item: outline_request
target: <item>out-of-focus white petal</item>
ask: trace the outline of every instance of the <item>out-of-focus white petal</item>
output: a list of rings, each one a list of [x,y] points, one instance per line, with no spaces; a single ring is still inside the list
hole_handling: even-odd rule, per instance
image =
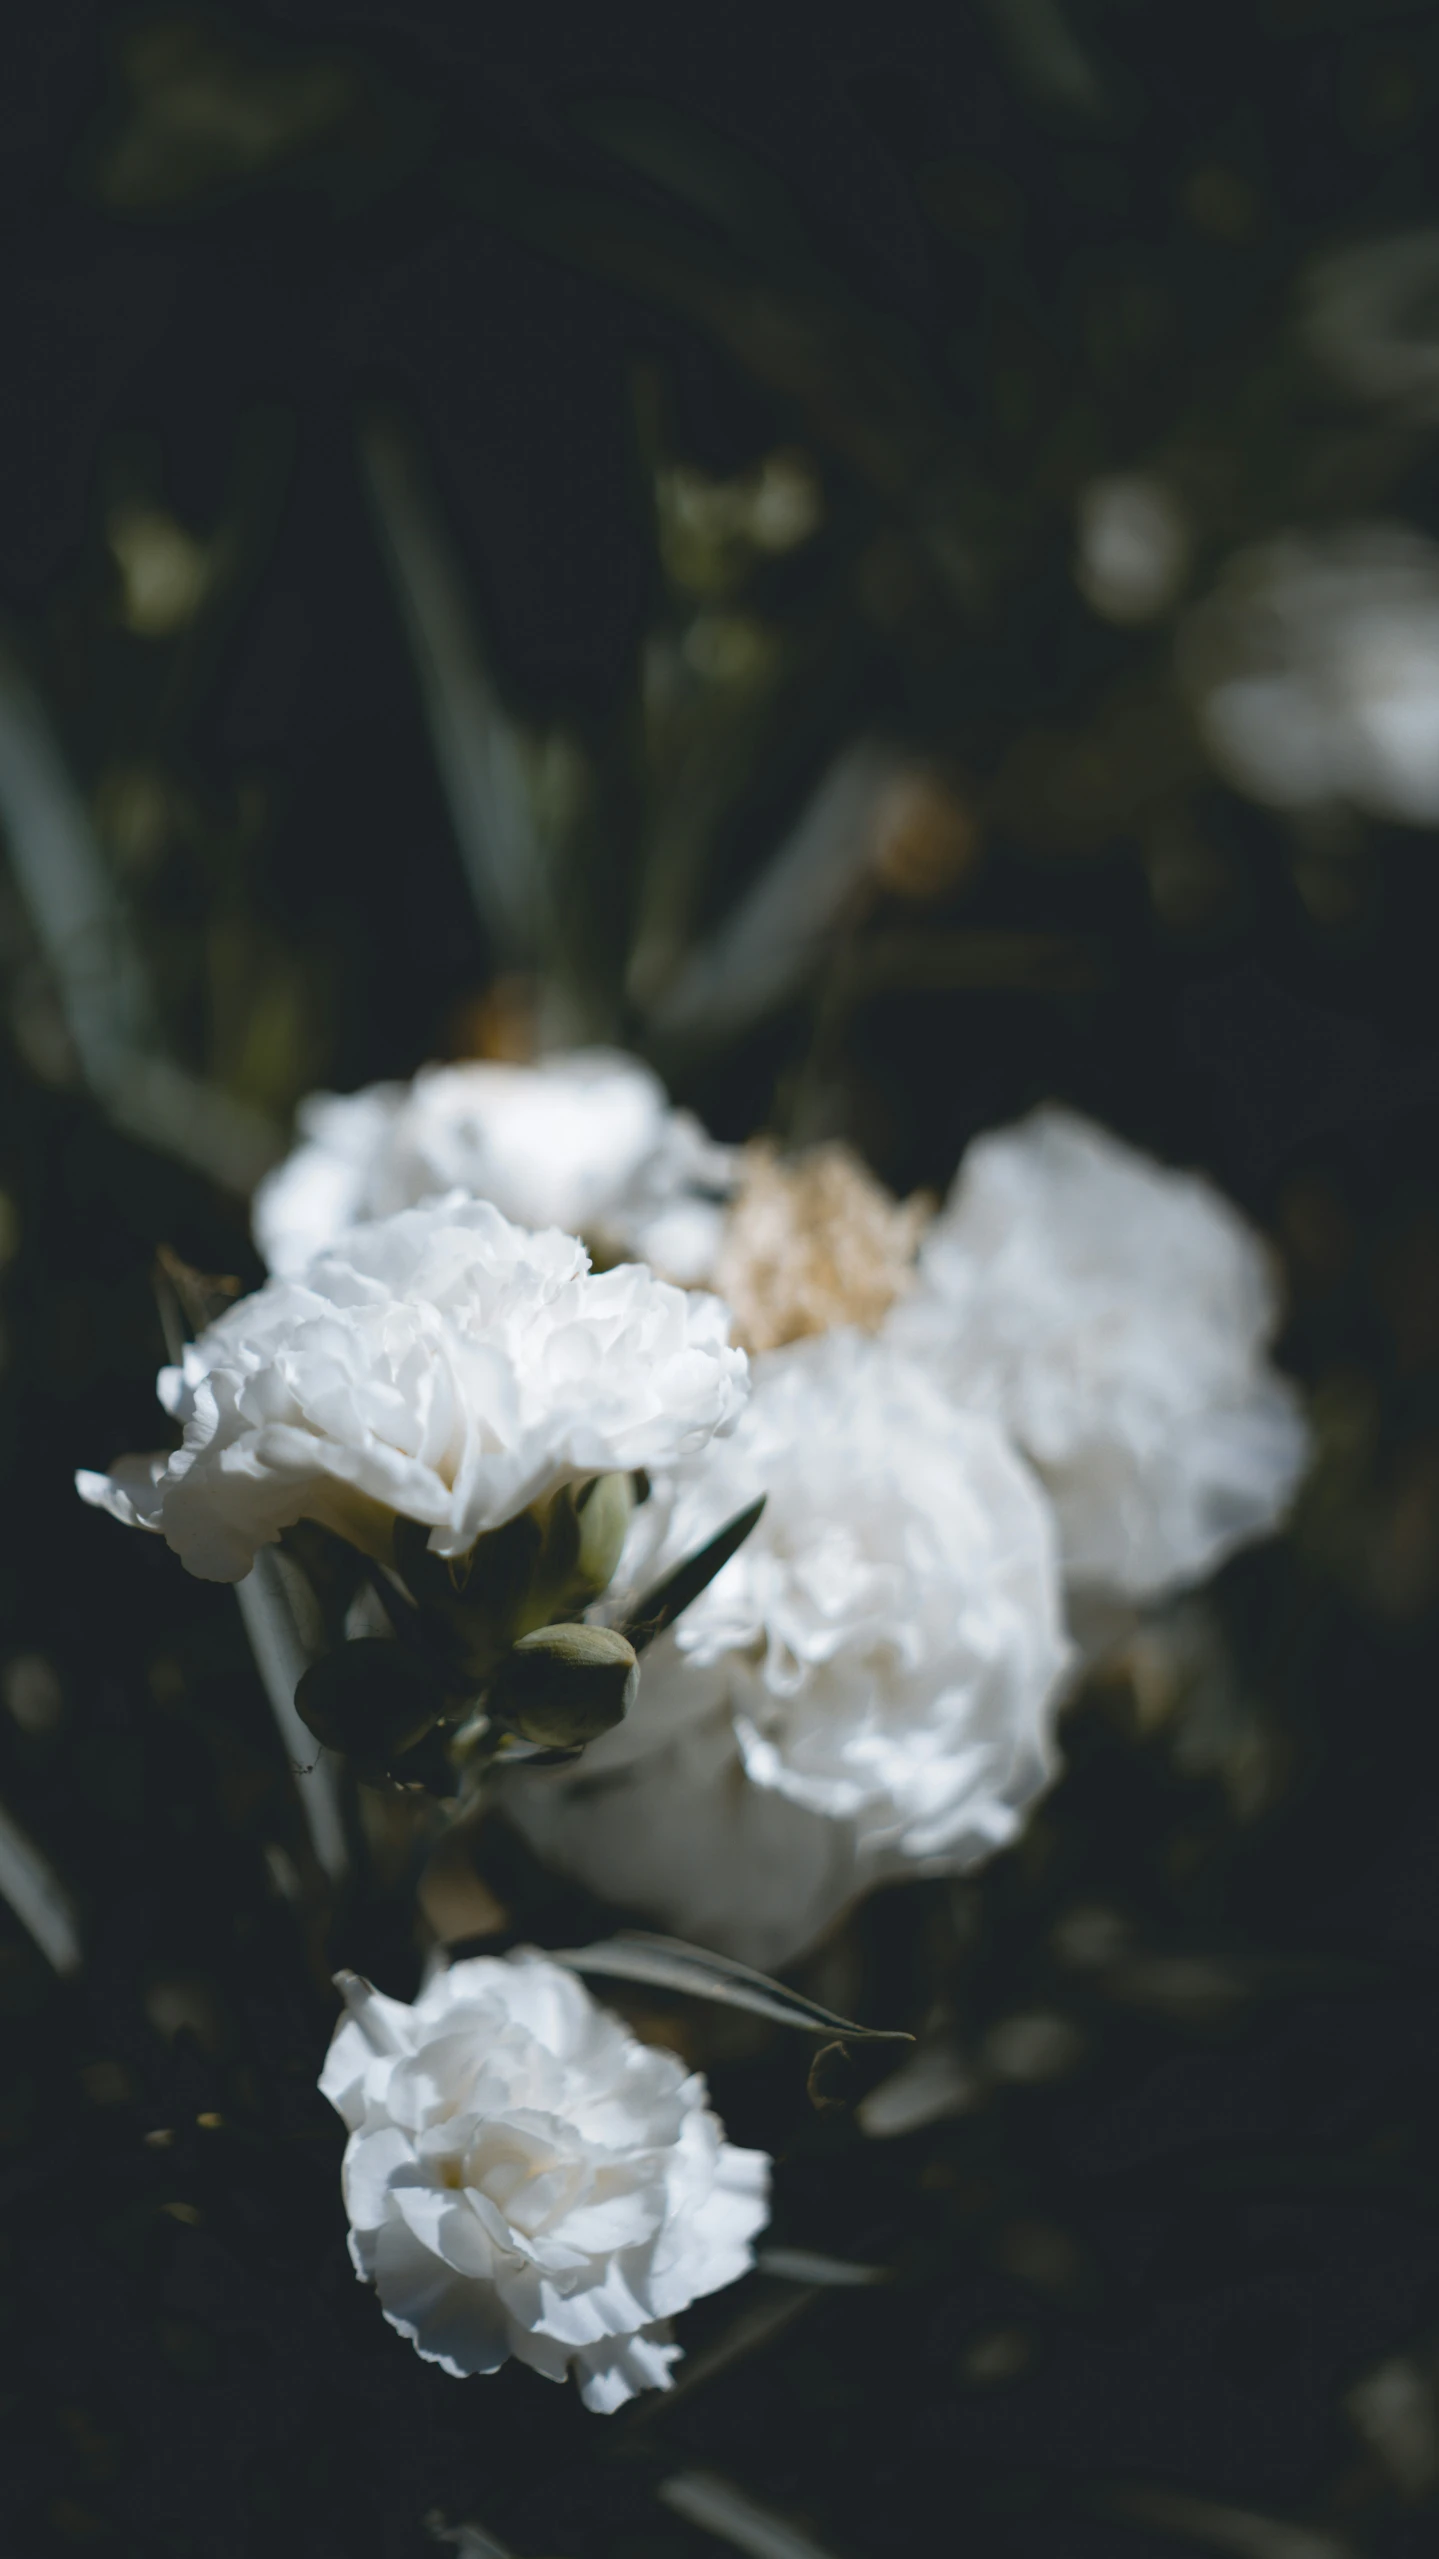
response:
[[[1236,554],[1215,587],[1186,617],[1180,633],[1179,666],[1212,758],[1233,787],[1265,805],[1298,813],[1342,804],[1380,819],[1429,828],[1439,821],[1439,545],[1401,524],[1353,524],[1319,535],[1289,535]]]
[[[673,1656],[664,1683],[673,1693],[680,1738],[609,1773],[569,1778],[564,1771],[516,1773],[504,1796],[510,1817],[542,1858],[623,1910],[768,1971],[819,1937],[862,1886],[852,1831],[756,1785],[747,1774],[725,1706],[685,1726],[686,1691],[702,1677]]]
[[[890,1334],[930,1363],[958,1399],[1002,1424],[1041,1475],[1056,1508],[1066,1580],[1079,1589],[1130,1599],[1147,1598],[1201,1577],[1240,1544],[1273,1528],[1284,1513],[1305,1459],[1308,1440],[1294,1390],[1266,1361],[1279,1309],[1269,1254],[1235,1209],[1201,1178],[1162,1167],[1071,1112],[1046,1107],[1012,1128],[976,1140],[921,1253],[919,1287],[892,1314]]]
[[[457,1190],[490,1202],[519,1225],[581,1234],[609,1260],[643,1259],[676,1283],[705,1283],[712,1278],[724,1197],[733,1179],[733,1152],[714,1143],[690,1114],[672,1109],[657,1076],[638,1060],[615,1050],[587,1049],[542,1059],[532,1065],[479,1061],[423,1068],[410,1085],[385,1084],[345,1097],[313,1095],[299,1113],[300,1143],[259,1186],[252,1211],[256,1243],[273,1273],[292,1277],[352,1226]]]
[[[1439,231],[1428,228],[1386,235],[1348,248],[1317,262],[1304,282],[1302,325],[1313,350],[1337,378],[1361,396],[1393,407],[1417,422],[1439,418],[1439,333],[1434,318],[1439,287]]]
[[[1161,479],[1149,474],[1129,473],[1098,478],[1083,487],[1078,505],[1076,580],[1095,612],[1123,625],[1156,619],[1172,603],[1183,581],[1189,554],[1189,532],[1175,492]]]

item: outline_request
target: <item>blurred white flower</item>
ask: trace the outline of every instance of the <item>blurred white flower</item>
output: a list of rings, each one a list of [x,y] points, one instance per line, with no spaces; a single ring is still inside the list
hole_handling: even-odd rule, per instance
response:
[[[962,1402],[997,1418],[1040,1472],[1056,1507],[1065,1577],[1078,1587],[1135,1600],[1199,1578],[1234,1548],[1278,1524],[1305,1460],[1306,1435],[1294,1392],[1264,1358],[1278,1315],[1267,1251],[1236,1211],[1204,1179],[1164,1168],[1073,1113],[1048,1107],[970,1146],[950,1198],[921,1248],[919,1288],[888,1319],[892,1334],[933,1363]]]
[[[765,1965],[800,1953],[859,1890],[893,1875],[963,1869],[1007,1841],[1050,1773],[1054,1696],[1067,1662],[1053,1530],[1043,1493],[991,1420],[956,1409],[921,1366],[884,1344],[844,1328],[764,1355],[755,1363],[753,1399],[732,1441],[661,1477],[636,1517],[621,1571],[636,1588],[689,1553],[760,1491],[768,1506],[745,1545],[644,1660],[638,1702],[624,1725],[592,1748],[576,1781],[516,1773],[508,1796],[514,1816],[540,1850],[618,1902],[653,1912],[680,1931]]]
[[[1080,494],[1077,513],[1076,579],[1083,595],[1097,613],[1117,623],[1140,623],[1159,616],[1177,595],[1188,563],[1189,534],[1176,497],[1163,481],[1150,474],[1130,473],[1099,478],[1087,484]]]
[[[714,1947],[764,1971],[777,1970],[808,1949],[875,1876],[862,1868],[851,1826],[815,1813],[750,1779],[720,1678],[684,1661],[669,1636],[644,1657],[640,1687],[648,1720],[647,1748],[609,1750],[614,1734],[588,1749],[580,1774],[518,1770],[505,1780],[504,1809],[541,1860],[602,1898],[697,1945]],[[658,1721],[668,1714],[673,1737],[658,1737]]]
[[[682,1283],[708,1278],[731,1175],[731,1152],[711,1141],[691,1114],[671,1109],[660,1082],[641,1062],[618,1052],[594,1049],[544,1059],[532,1065],[479,1061],[423,1069],[410,1084],[378,1084],[349,1096],[313,1095],[299,1108],[300,1145],[259,1186],[252,1209],[255,1241],[272,1271],[288,1277],[351,1226],[458,1189],[490,1201],[519,1224],[581,1234],[608,1258],[642,1258]]]
[[[726,2143],[703,2082],[671,2054],[643,2046],[563,1968],[524,1948],[503,1959],[470,1958],[434,1975],[412,2007],[353,1984],[353,2012],[339,2024],[318,2084],[350,2129],[342,2173],[352,2259],[361,2278],[375,2283],[385,2317],[422,2355],[456,2377],[493,2371],[513,2356],[554,2381],[573,2370],[587,2407],[609,2414],[645,2387],[669,2387],[669,2366],[681,2355],[665,2324],[693,2301],[734,2281],[753,2263],[752,2240],[768,2219],[768,2157]]]
[[[1378,818],[1423,826],[1439,823],[1439,546],[1399,525],[1354,525],[1322,536],[1291,536],[1245,551],[1231,561],[1215,591],[1188,615],[1180,636],[1180,665],[1207,745],[1218,767],[1236,788],[1264,804],[1295,812],[1344,804]]]
[[[1338,380],[1364,397],[1396,405],[1419,422],[1439,417],[1439,231],[1431,228],[1391,236],[1338,253],[1311,269],[1303,294],[1302,327],[1312,349]]]
[[[457,1195],[353,1229],[296,1279],[276,1279],[219,1317],[157,1381],[161,1403],[184,1427],[180,1449],[76,1478],[81,1495],[131,1524],[161,1531],[192,1573],[220,1582],[242,1579],[259,1549],[301,1518],[315,1520],[383,1559],[396,1515],[428,1525],[433,1552],[453,1557],[533,1503],[596,1472],[668,1465],[733,1424],[746,1394],[746,1358],[727,1343],[727,1313],[718,1299],[670,1287],[636,1264],[594,1276],[582,1245],[557,1232],[525,1233],[488,1204]]]

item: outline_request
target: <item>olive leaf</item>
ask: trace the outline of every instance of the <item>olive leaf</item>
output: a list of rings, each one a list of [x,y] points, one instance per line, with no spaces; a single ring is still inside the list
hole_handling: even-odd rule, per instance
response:
[[[364,1638],[348,1642],[310,1662],[293,1691],[295,1710],[323,1746],[351,1754],[360,1773],[381,1773],[417,1746],[442,1716],[447,1698],[431,1667],[407,1647],[391,1638]]]
[[[760,2559],[832,2559],[832,2553],[807,2532],[799,2530],[773,2510],[717,2475],[698,2471],[677,2473],[661,2481],[654,2491],[658,2502],[700,2530]]]
[[[578,1972],[625,1979],[746,2010],[802,2031],[862,2040],[914,2041],[904,2030],[879,2029],[850,2022],[765,1975],[734,1960],[678,1940],[641,1931],[627,1931],[583,1948],[553,1950],[550,1959]]]
[[[750,1535],[765,1507],[766,1496],[762,1496],[719,1529],[711,1539],[645,1594],[619,1629],[636,1653],[640,1653],[698,1597]]]

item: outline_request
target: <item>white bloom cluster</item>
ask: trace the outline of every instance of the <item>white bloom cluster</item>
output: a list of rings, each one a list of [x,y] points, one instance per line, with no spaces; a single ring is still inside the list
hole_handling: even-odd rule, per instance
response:
[[[1266,1360],[1278,1310],[1263,1246],[1219,1195],[1057,1108],[975,1142],[910,1274],[918,1219],[829,1157],[748,1165],[750,1207],[782,1208],[756,1241],[732,1209],[728,1255],[770,1328],[750,1382],[723,1305],[628,1262],[596,1276],[582,1244],[554,1230],[527,1232],[463,1186],[483,1180],[600,1229],[611,1216],[689,1216],[674,1167],[702,1163],[644,1068],[597,1052],[537,1069],[456,1069],[320,1106],[313,1139],[278,1176],[257,1223],[284,1262],[302,1222],[279,1215],[286,1196],[338,1227],[330,1246],[226,1313],[159,1380],[182,1446],[78,1479],[84,1497],[165,1537],[201,1577],[235,1581],[289,1524],[313,1519],[385,1561],[398,1517],[421,1524],[443,1557],[587,1476],[645,1469],[652,1489],[635,1513],[607,1611],[622,1623],[645,1592],[762,1493],[768,1506],[747,1542],[645,1658],[637,1703],[573,1768],[505,1772],[508,1810],[539,1852],[618,1904],[768,1968],[804,1952],[859,1893],[893,1876],[964,1870],[1010,1839],[1052,1770],[1055,1713],[1075,1651],[1064,1626],[1182,1588],[1282,1516],[1306,1453],[1296,1398]],[[459,1177],[449,1195],[352,1224],[353,1212]],[[702,1202],[713,1265],[719,1197]]]
[[[457,1195],[353,1229],[295,1279],[275,1279],[214,1322],[157,1381],[162,1404],[184,1427],[180,1449],[76,1478],[82,1495],[131,1524],[161,1531],[192,1573],[220,1582],[242,1579],[259,1549],[300,1519],[315,1520],[383,1559],[396,1515],[427,1525],[433,1552],[453,1557],[536,1501],[595,1472],[668,1465],[734,1424],[746,1391],[746,1358],[728,1344],[726,1311],[718,1300],[669,1286],[634,1264],[595,1276],[582,1245],[554,1231],[532,1234],[513,1226],[491,1205]]]
[[[259,1186],[252,1209],[256,1243],[273,1273],[291,1276],[351,1227],[458,1189],[489,1201],[518,1224],[582,1235],[608,1259],[641,1258],[682,1284],[709,1278],[732,1169],[732,1152],[710,1140],[692,1115],[671,1108],[657,1078],[638,1059],[593,1048],[522,1065],[483,1061],[424,1068],[410,1084],[378,1084],[349,1096],[313,1095],[300,1108],[301,1143]]]
[[[1307,1442],[1295,1395],[1264,1357],[1277,1322],[1276,1292],[1263,1246],[1232,1207],[1201,1178],[1165,1169],[1072,1113],[1047,1107],[1013,1128],[976,1140],[921,1251],[919,1286],[891,1315],[891,1334],[934,1365],[961,1404],[994,1416],[1038,1470],[1055,1505],[1068,1582],[1132,1601],[1196,1580],[1240,1544],[1269,1531],[1283,1514],[1303,1463]]]
[[[535,1845],[608,1894],[761,1964],[800,1952],[858,1889],[892,1874],[965,1868],[1008,1839],[1050,1772],[1053,1703],[1067,1661],[1054,1540],[1044,1494],[992,1420],[957,1408],[919,1365],[886,1344],[844,1328],[760,1357],[751,1402],[731,1442],[660,1477],[636,1520],[621,1571],[637,1586],[690,1553],[761,1491],[768,1504],[756,1530],[645,1663],[637,1706],[624,1726],[592,1748],[578,1779],[516,1775],[510,1808]]]
[[[360,1987],[356,2010],[338,2026],[319,2085],[350,2129],[342,2173],[356,2273],[376,2285],[385,2316],[423,2357],[457,2377],[494,2371],[512,2356],[555,2381],[572,2369],[588,2407],[609,2414],[645,2387],[666,2387],[679,2352],[665,2324],[693,2301],[732,2282],[752,2264],[754,2238],[767,2219],[768,2158],[726,2143],[703,2082],[671,2054],[643,2046],[563,1968],[523,1949],[503,1959],[471,1958],[435,1975],[412,2007]]]
[[[1232,562],[1216,590],[1189,614],[1181,634],[1180,665],[1214,761],[1236,788],[1262,803],[1293,812],[1344,804],[1380,819],[1427,827],[1439,820],[1439,546],[1398,524],[1354,525],[1320,537],[1292,536],[1245,551]]]

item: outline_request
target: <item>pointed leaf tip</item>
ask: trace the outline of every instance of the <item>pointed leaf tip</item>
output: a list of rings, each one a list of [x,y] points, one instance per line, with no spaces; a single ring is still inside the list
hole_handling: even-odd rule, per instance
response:
[[[584,1948],[553,1950],[551,1960],[580,1972],[625,1979],[743,2009],[802,2031],[854,2039],[914,2042],[908,2031],[873,2028],[847,2020],[763,1974],[731,1959],[677,1940],[640,1931],[627,1931]]]
[[[695,1600],[738,1551],[756,1525],[766,1505],[767,1496],[763,1495],[723,1525],[707,1543],[649,1590],[621,1629],[637,1654],[641,1652]]]

